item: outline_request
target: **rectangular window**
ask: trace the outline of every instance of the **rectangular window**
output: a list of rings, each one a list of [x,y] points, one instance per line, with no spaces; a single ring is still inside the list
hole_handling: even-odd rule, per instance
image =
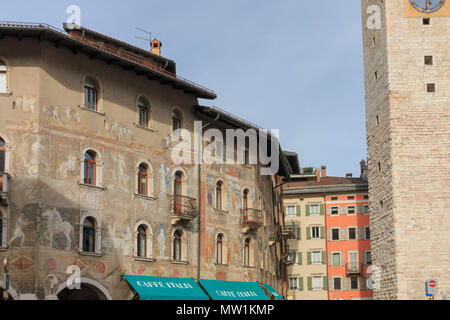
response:
[[[312,227],[311,230],[311,235],[312,239],[319,239],[320,237],[320,227]]]
[[[348,214],[355,214],[355,206],[348,206],[347,209]]]
[[[294,291],[297,290],[298,290],[298,278],[296,277],[292,277],[294,278],[290,278],[289,285],[289,289]]]
[[[323,289],[323,277],[321,276],[314,276],[313,279],[313,289],[315,290],[319,290]]]
[[[369,205],[364,205],[364,212],[365,214],[369,214]]]
[[[366,240],[370,240],[370,227],[365,227],[365,238]]]
[[[333,197],[332,196],[331,201],[337,201],[338,199],[338,197]]]
[[[318,204],[311,204],[310,207],[310,214],[313,215],[319,215],[320,213],[320,205]]]
[[[349,233],[349,240],[356,240],[356,228],[350,228],[348,229]]]
[[[430,93],[434,93],[436,91],[435,87],[436,87],[434,83],[429,83],[431,84],[427,84],[427,92]]]
[[[433,56],[425,56],[424,59],[425,65],[433,65]]]
[[[333,253],[333,259],[332,263],[333,261],[333,266],[340,266],[341,262],[340,264],[341,254],[339,253]]]
[[[338,241],[339,239],[339,229],[332,229],[332,240],[334,241]]]
[[[355,200],[355,197],[354,196],[350,196],[346,199],[349,200]]]
[[[322,252],[320,251],[313,251],[311,256],[312,260],[312,264],[321,264],[321,260]]]
[[[339,210],[338,209],[340,208],[336,207],[332,207],[331,210],[331,215],[337,215],[339,214]]]
[[[366,259],[367,265],[371,265],[372,263],[371,257],[371,253],[372,252],[368,251],[366,253]]]
[[[341,290],[341,278],[334,278],[334,290]]]
[[[351,285],[351,289],[353,290],[358,289],[358,278],[356,277],[352,277],[350,278],[351,280],[350,279]]]
[[[288,206],[287,207],[287,211],[286,215],[289,216],[295,216],[296,214],[296,206],[294,205],[290,205]]]

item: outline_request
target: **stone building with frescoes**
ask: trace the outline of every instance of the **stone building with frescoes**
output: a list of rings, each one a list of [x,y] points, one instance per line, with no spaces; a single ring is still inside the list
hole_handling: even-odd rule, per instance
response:
[[[82,27],[58,29],[41,23],[0,23],[0,237],[0,261],[8,260],[8,298],[109,299],[134,299],[137,294],[122,275],[256,282],[270,285],[284,296],[287,288],[286,259],[286,243],[284,238],[281,178],[290,176],[292,169],[285,154],[279,148],[279,169],[272,175],[260,175],[260,164],[227,164],[199,165],[191,161],[176,163],[177,145],[174,141],[174,132],[181,128],[195,141],[195,121],[203,121],[213,128],[260,129],[243,120],[215,108],[201,107],[197,99],[216,99],[215,93],[176,75],[176,62],[161,56],[161,42],[155,41],[150,52]],[[0,288],[5,289],[5,273],[2,267]],[[70,290],[71,284],[80,281],[80,290]],[[191,148],[187,158],[194,159],[198,154]],[[277,138],[269,136],[272,143]]]

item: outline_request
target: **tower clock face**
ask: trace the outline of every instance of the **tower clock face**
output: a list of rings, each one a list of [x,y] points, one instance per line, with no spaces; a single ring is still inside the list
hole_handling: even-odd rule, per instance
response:
[[[416,10],[423,13],[432,13],[437,11],[441,9],[445,3],[447,1],[445,0],[409,0],[410,3],[414,8]]]

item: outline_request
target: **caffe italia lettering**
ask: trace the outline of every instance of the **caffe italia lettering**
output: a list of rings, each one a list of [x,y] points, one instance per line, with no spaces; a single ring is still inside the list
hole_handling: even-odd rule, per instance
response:
[[[189,283],[169,282],[154,282],[136,281],[137,285],[141,287],[154,288],[165,288],[172,289],[170,288],[189,289],[193,289],[193,288]]]
[[[257,293],[254,291],[226,291],[216,290],[216,294],[221,297],[258,297]]]

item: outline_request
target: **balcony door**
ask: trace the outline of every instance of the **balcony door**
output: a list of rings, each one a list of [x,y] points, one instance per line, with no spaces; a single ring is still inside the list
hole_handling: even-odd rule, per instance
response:
[[[178,171],[175,175],[174,186],[174,211],[177,215],[182,213],[182,173]]]
[[[351,269],[357,269],[358,267],[358,251],[350,251],[349,254],[349,265]]]

